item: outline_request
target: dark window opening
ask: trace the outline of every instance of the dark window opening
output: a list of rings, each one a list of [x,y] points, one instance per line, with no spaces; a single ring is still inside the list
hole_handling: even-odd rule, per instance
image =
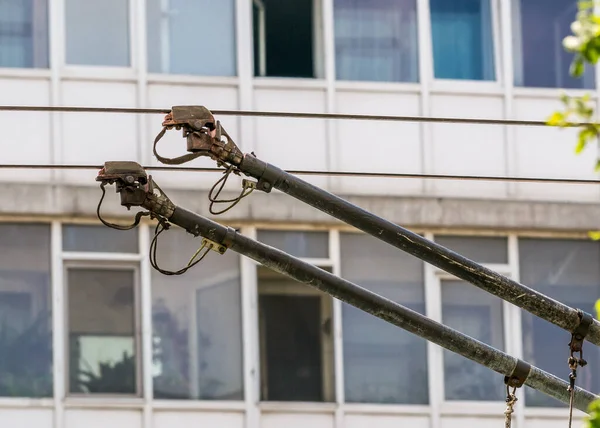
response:
[[[313,0],[296,0],[292,1],[270,0],[253,0],[254,71],[256,76],[311,78],[315,78],[313,45],[315,31],[313,17]]]
[[[325,294],[289,280],[281,275],[259,269],[259,308],[261,367],[261,399],[265,401],[321,402],[326,401],[333,401],[333,352],[332,329],[332,299]]]

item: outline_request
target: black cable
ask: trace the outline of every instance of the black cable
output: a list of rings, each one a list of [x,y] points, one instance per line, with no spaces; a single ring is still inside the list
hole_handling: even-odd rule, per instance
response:
[[[522,182],[543,183],[566,184],[600,184],[600,180],[592,179],[560,178],[528,177],[502,176],[451,175],[443,174],[435,174],[372,172],[342,171],[302,170],[286,170],[286,172],[296,175],[321,176],[368,178],[396,178],[419,179],[450,180],[482,181],[503,182]],[[103,166],[101,165],[86,165],[80,164],[76,165],[26,164],[0,164],[0,169],[55,169],[59,170],[90,169],[100,170]],[[145,170],[188,172],[223,172],[223,168],[182,167],[162,166],[143,166]]]
[[[329,113],[286,112],[264,111],[230,110],[210,110],[214,115],[248,117],[268,117],[312,119],[347,120],[360,120],[383,121],[441,123],[496,125],[533,126],[550,126],[544,121],[528,120],[461,118],[384,115]],[[152,114],[168,114],[172,109],[132,108],[104,107],[38,106],[6,106],[0,106],[0,111],[23,111],[68,112],[111,113]],[[565,127],[584,127],[590,124],[582,123],[568,123]]]

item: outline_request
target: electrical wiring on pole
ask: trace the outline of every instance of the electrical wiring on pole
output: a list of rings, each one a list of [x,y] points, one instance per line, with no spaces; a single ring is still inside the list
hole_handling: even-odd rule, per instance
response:
[[[138,207],[148,210],[136,213],[136,220],[141,213],[158,220],[157,231],[168,229],[170,224],[175,224],[194,236],[203,238],[201,246],[184,269],[167,274],[182,274],[190,268],[197,255],[203,250],[202,259],[212,250],[221,255],[230,249],[253,260],[274,271],[329,294],[338,299],[385,321],[489,368],[502,375],[508,392],[511,387],[513,396],[516,389],[525,384],[565,403],[573,402],[573,407],[586,412],[589,404],[600,397],[578,387],[573,387],[573,392],[569,391],[569,384],[529,363],[511,356],[493,347],[483,343],[401,305],[307,262],[301,260],[285,252],[241,235],[233,228],[224,226],[198,214],[189,211],[174,204],[140,165],[134,162],[106,162],[96,177],[104,193],[104,186],[115,184],[121,205],[127,208]],[[101,219],[101,198],[98,208],[98,215]],[[159,233],[157,232],[152,242],[155,246]],[[116,226],[121,230],[131,226]],[[156,255],[153,249],[150,254]]]
[[[333,176],[552,183],[596,185],[599,180],[541,178],[340,171],[285,171],[260,159],[253,153],[243,153],[212,114],[257,117],[336,120],[359,120],[523,126],[549,126],[546,122],[517,120],[307,113],[229,110],[216,110],[212,112],[202,106],[177,106],[166,109],[11,106],[0,106],[0,111],[24,111],[165,114],[161,131],[154,141],[153,152],[158,161],[169,167],[146,167],[153,170],[176,171],[219,172],[224,173],[209,192],[210,212],[215,215],[228,211],[256,190],[269,194],[274,188],[309,205],[529,312],[571,333],[569,367],[571,374],[567,383],[526,362],[514,358],[496,349],[312,265],[303,262],[286,253],[240,235],[236,231],[174,205],[143,167],[133,162],[106,162],[95,180],[100,181],[103,194],[97,209],[98,218],[106,226],[125,231],[136,226],[144,215],[158,221],[150,251],[151,267],[166,275],[181,275],[200,262],[212,251],[222,254],[230,249],[253,259],[268,268],[316,288],[375,316],[505,375],[507,407],[505,411],[506,426],[510,426],[517,389],[525,384],[570,405],[570,422],[573,407],[587,412],[588,405],[599,397],[575,386],[577,369],[587,364],[583,357],[583,341],[600,345],[600,323],[589,314],[566,305],[487,268],[421,236],[373,214],[301,179],[295,175],[324,175]],[[159,268],[156,258],[156,247],[159,235],[168,229],[172,223],[195,235],[203,237],[202,244],[185,267],[176,271],[167,271]],[[108,223],[102,218],[100,209],[104,196],[104,186],[115,183],[124,207],[141,207],[149,210],[137,213],[133,224],[125,226]],[[157,144],[169,129],[182,130],[187,142],[187,153],[175,158],[162,157],[157,150]],[[231,175],[246,176],[242,181],[242,190],[236,198],[218,199]],[[0,169],[99,169],[92,165],[16,165],[2,164]],[[217,168],[192,168],[172,166],[187,163],[199,157],[208,157],[217,163]],[[586,127],[587,123],[567,123],[560,127]],[[226,204],[225,209],[215,210],[216,204]]]
[[[516,281],[502,275],[415,233],[369,212],[345,200],[257,158],[254,153],[244,154],[234,142],[209,110],[201,106],[175,106],[162,122],[163,128],[154,140],[153,151],[159,162],[170,165],[183,164],[202,156],[214,160],[218,166],[226,168],[226,174],[243,174],[256,180],[254,185],[257,190],[269,193],[275,188],[317,209],[451,274],[523,309],[571,333],[581,325],[582,312],[563,304]],[[157,144],[169,129],[183,129],[183,135],[187,142],[187,153],[175,158],[165,158],[157,153]],[[600,323],[594,320],[585,339],[600,346]]]

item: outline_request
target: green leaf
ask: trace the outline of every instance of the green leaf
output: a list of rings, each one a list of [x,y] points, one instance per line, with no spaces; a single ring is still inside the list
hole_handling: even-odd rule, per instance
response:
[[[564,114],[562,112],[556,111],[548,118],[547,123],[550,126],[559,126],[564,122],[565,118]]]
[[[574,77],[580,77],[583,75],[584,69],[584,64],[582,58],[578,56],[572,63],[570,67],[570,74]]]
[[[596,172],[600,172],[600,160],[599,158],[596,162],[596,164],[594,170]]]
[[[600,240],[600,231],[589,231],[588,234],[588,236],[590,239],[595,241]],[[600,300],[596,303],[597,305],[598,303]]]

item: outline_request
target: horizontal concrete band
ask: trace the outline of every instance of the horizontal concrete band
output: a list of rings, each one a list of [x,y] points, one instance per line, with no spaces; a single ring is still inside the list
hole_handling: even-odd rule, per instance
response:
[[[513,200],[495,200],[418,197],[346,196],[347,200],[363,208],[398,224],[412,227],[529,230],[568,231],[579,232],[600,229],[600,204],[590,203],[536,202]],[[3,184],[0,193],[0,215],[13,216],[94,217],[101,193],[99,187],[76,187],[21,183],[17,184]],[[256,191],[231,210],[216,219],[240,222],[281,222],[330,224],[335,225],[340,222],[309,206],[277,191],[267,194]],[[196,191],[164,189],[174,203],[210,218],[216,218],[209,214],[207,192],[203,190]],[[131,218],[135,208],[130,212],[119,205],[119,197],[112,187],[108,187],[102,211],[108,217]],[[235,195],[223,194],[224,199]]]

